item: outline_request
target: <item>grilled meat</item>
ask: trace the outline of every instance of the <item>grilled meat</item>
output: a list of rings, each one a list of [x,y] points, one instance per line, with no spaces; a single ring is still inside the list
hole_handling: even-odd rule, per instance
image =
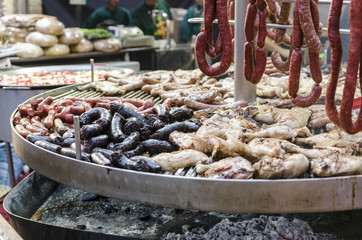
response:
[[[163,171],[175,171],[180,168],[189,167],[194,165],[198,163],[210,163],[211,159],[205,154],[201,152],[195,150],[189,149],[185,150],[183,150],[170,153],[162,153],[157,155],[151,158],[155,161],[160,165]]]
[[[200,174],[204,174],[204,176],[208,178],[225,179],[248,179],[252,178],[254,171],[250,162],[244,158],[239,156],[235,157],[229,157],[210,164],[200,164],[196,166],[196,171]]]

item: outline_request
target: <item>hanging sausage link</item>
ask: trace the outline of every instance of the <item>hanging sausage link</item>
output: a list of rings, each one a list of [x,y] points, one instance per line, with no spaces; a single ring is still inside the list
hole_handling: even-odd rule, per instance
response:
[[[360,110],[357,118],[355,122],[352,121],[352,109],[357,80],[358,72],[359,67],[360,69],[360,75],[361,77],[362,39],[362,19],[361,15],[362,9],[362,0],[352,0],[350,6],[350,17],[349,21],[350,27],[350,40],[348,56],[346,74],[346,78],[343,92],[343,96],[340,111],[340,125],[347,133],[354,134],[362,130],[362,104]],[[360,77],[360,84],[362,80]]]
[[[246,42],[244,46],[244,71],[245,79],[249,81],[254,84],[257,84],[261,79],[265,70],[266,64],[266,53],[264,49],[265,40],[267,33],[266,18],[267,20],[266,8],[266,4],[265,0],[257,0],[257,2],[253,0],[249,0],[245,22],[245,29],[244,27]],[[259,19],[257,38],[255,47],[254,40],[254,25],[257,14]]]
[[[311,31],[318,32],[319,24],[319,17],[318,10],[314,8],[316,5],[314,1],[304,0],[296,0],[293,12],[293,29],[292,44],[293,50],[290,63],[289,72],[290,70],[289,81],[289,94],[292,98],[292,101],[295,106],[306,107],[315,103],[320,97],[322,90],[321,86],[319,84],[322,80],[321,71],[319,61],[319,48],[316,53],[316,44],[310,45],[308,44],[309,61],[312,79],[316,82],[309,96],[302,97],[298,95],[300,74],[302,59],[302,49],[304,32],[302,28],[308,29]],[[316,36],[317,39],[312,40],[320,43],[317,33]],[[312,34],[308,33],[310,36],[306,37],[308,43],[308,38],[312,38]],[[305,2],[308,2],[309,8],[306,9]],[[313,8],[313,15],[311,12],[311,8]],[[310,20],[307,16],[310,16]]]
[[[195,45],[195,51],[196,61],[198,65],[200,70],[204,73],[209,76],[216,76],[220,75],[226,71],[230,66],[233,60],[233,51],[232,36],[230,30],[230,26],[228,22],[228,17],[227,0],[204,0],[204,29],[198,34]],[[214,48],[213,45],[212,39],[213,33],[213,21],[218,17],[219,35]],[[209,55],[210,57],[214,58],[222,54],[221,61],[219,65],[215,66],[211,66],[207,63],[205,54]]]

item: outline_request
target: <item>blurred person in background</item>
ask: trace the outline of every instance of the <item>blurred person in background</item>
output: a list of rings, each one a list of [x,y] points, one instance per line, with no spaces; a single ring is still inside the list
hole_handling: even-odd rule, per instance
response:
[[[170,21],[170,28],[171,36],[173,36],[173,17],[171,13],[170,8],[168,4],[165,0],[144,0],[144,2],[139,5],[132,13],[132,18],[131,25],[139,27],[145,35],[153,35],[157,39],[165,39],[167,34],[167,28],[165,19],[159,15],[156,15],[155,19],[153,19],[152,14],[152,10],[160,10],[167,14],[167,16]]]
[[[107,29],[109,25],[110,26],[122,25],[127,26],[131,23],[131,15],[129,11],[125,8],[119,6],[119,1],[121,0],[107,0],[108,4],[107,6],[96,9],[90,16],[83,25],[82,27],[85,28],[103,28]]]
[[[202,27],[202,23],[190,23],[189,24],[188,19],[193,18],[198,18],[203,17],[203,0],[195,0],[195,4],[190,7],[185,15],[181,24],[180,35],[181,41],[185,43],[190,43],[194,36],[196,37],[200,32]]]

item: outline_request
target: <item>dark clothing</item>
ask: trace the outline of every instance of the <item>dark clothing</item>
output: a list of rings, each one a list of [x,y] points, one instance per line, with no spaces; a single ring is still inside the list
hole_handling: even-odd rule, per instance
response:
[[[131,16],[130,12],[126,9],[122,7],[118,7],[115,11],[111,12],[107,7],[102,7],[95,10],[83,25],[82,27],[87,28],[96,28],[97,25],[106,20],[112,20],[116,22],[120,25],[124,25],[127,26],[130,24],[131,20]]]
[[[193,35],[197,35],[201,31],[201,27],[202,27],[201,23],[189,23],[187,20],[191,18],[202,17],[203,13],[203,8],[195,5],[190,7],[185,15],[181,24],[181,34],[180,32],[181,40],[182,42],[186,42],[191,41]]]
[[[153,9],[149,7],[143,2],[132,12],[132,18],[131,25],[139,27],[145,35],[153,35],[157,39],[162,39],[166,38],[167,29],[166,26],[166,22],[160,18],[156,18],[155,21],[152,18],[152,11]],[[173,18],[168,4],[163,0],[158,0],[157,3],[156,9],[164,11],[168,16],[171,21]]]

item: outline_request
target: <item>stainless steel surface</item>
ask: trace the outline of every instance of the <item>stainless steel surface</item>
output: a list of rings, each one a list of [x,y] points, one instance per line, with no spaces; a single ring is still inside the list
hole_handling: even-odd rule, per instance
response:
[[[69,186],[106,196],[148,204],[152,204],[184,209],[193,209],[205,211],[264,213],[286,213],[321,212],[362,209],[362,175],[355,176],[324,178],[277,180],[224,180],[203,178],[196,176],[194,169],[187,170],[180,170],[175,174],[155,174],[132,171],[89,163],[60,155],[43,149],[29,142],[18,134],[10,122],[12,134],[14,149],[19,157],[32,169],[49,178]],[[72,90],[72,86],[66,86],[38,95],[37,97],[55,96],[59,97],[69,95],[79,94],[85,97],[92,93],[87,91],[80,93]],[[130,97],[137,97],[137,95],[130,95]]]
[[[252,102],[255,101],[256,95],[256,86],[247,81],[246,81],[243,68],[244,50],[245,39],[244,34],[244,23],[243,19],[245,19],[246,12],[248,1],[235,1],[235,14],[236,24],[234,25],[235,31],[234,57],[234,85],[235,83],[234,91],[235,96],[234,98],[236,101],[245,100],[248,102]]]
[[[284,25],[271,23],[267,23],[267,27],[280,28],[292,29],[292,25]],[[203,23],[204,19],[202,18],[191,18],[187,20],[189,21],[187,22],[192,23]],[[348,29],[340,29],[340,33],[343,34],[350,34],[350,30]],[[233,25],[234,23],[235,25],[235,20],[229,20],[229,24]],[[320,31],[325,32],[327,32],[328,29],[326,28],[321,28]],[[217,19],[213,21],[215,22],[213,23],[218,23]],[[244,17],[243,20],[245,17],[244,15]]]

